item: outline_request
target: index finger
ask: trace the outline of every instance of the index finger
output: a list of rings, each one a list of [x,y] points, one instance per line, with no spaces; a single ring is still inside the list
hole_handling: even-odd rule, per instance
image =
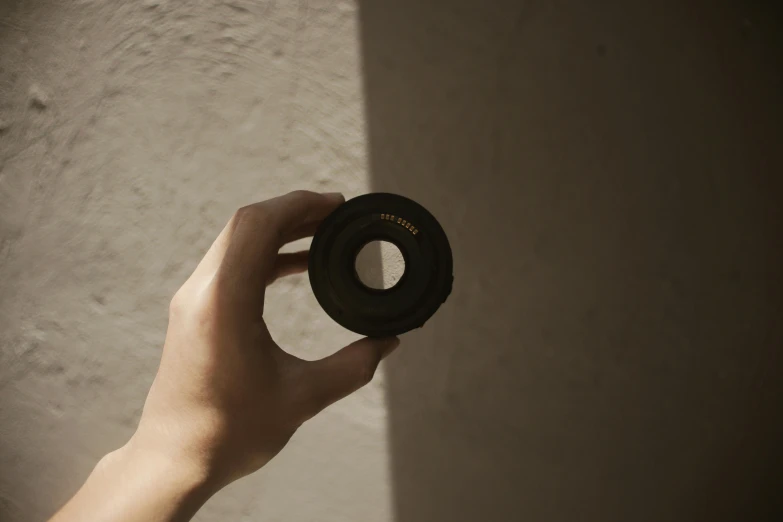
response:
[[[268,206],[270,213],[277,223],[278,242],[281,247],[284,238],[304,225],[320,222],[345,200],[344,196],[340,193],[318,193],[307,191],[294,191],[282,196],[277,197],[259,204]]]
[[[321,221],[344,201],[344,197],[338,193],[322,194],[306,191],[297,191],[245,207],[237,211],[228,226],[228,244],[217,276],[228,288],[232,295],[253,300],[257,297],[263,305],[264,289],[275,264],[276,256],[286,237],[303,226]]]

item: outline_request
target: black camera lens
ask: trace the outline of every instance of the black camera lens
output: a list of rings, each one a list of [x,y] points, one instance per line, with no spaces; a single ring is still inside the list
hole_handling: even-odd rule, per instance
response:
[[[309,255],[309,278],[314,293],[319,303],[331,318],[347,329],[366,336],[383,337],[398,335],[422,326],[437,310],[450,294],[453,281],[453,263],[451,249],[445,233],[435,218],[421,205],[400,195],[384,193],[372,193],[346,201],[324,220],[314,236]],[[405,267],[404,272],[396,284],[387,289],[373,288],[362,282],[356,267],[356,259],[364,246],[375,241],[385,241],[399,248]]]

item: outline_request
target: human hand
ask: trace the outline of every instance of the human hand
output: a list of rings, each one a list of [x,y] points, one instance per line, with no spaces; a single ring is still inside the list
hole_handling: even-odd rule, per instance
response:
[[[370,382],[381,359],[397,347],[398,339],[362,339],[319,361],[304,361],[284,351],[272,339],[263,318],[265,289],[274,279],[307,270],[307,251],[289,254],[277,253],[284,244],[312,235],[323,218],[345,200],[341,195],[298,191],[237,210],[191,276],[171,300],[169,324],[160,366],[146,401],[139,426],[128,446],[196,465],[219,487],[262,467],[281,450],[300,425],[331,404]]]

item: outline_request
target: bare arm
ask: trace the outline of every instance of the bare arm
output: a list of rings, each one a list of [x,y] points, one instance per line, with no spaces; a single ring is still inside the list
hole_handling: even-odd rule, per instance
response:
[[[362,339],[319,361],[305,361],[288,354],[273,341],[263,320],[265,287],[275,279],[307,269],[307,253],[278,254],[281,245],[313,234],[321,220],[343,201],[342,195],[297,192],[240,209],[226,226],[193,273],[172,300],[168,330],[159,369],[150,391],[136,432],[126,445],[102,459],[79,492],[53,517],[52,522],[88,521],[133,522],[181,521],[190,519],[209,497],[229,483],[262,467],[283,448],[298,427],[324,408],[370,381],[381,359],[397,346],[398,339]]]
[[[188,521],[210,496],[220,488],[211,480],[207,471],[196,461],[176,459],[137,447],[132,440],[127,445],[103,457],[78,493],[53,518],[51,522],[82,521]]]

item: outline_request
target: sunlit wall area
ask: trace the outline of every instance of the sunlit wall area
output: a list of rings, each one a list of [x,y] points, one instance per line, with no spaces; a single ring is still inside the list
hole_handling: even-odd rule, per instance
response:
[[[166,328],[168,302],[237,207],[291,190],[342,191],[349,197],[368,191],[357,11],[351,2],[182,2],[58,2],[38,0],[0,4],[0,407],[0,519],[9,522],[45,519],[77,489],[99,457],[125,442],[134,429],[156,368]],[[382,374],[367,389],[335,406],[300,430],[286,450],[265,469],[217,495],[199,514],[197,520],[389,520],[390,507]],[[304,275],[276,283],[269,292],[266,317],[277,342],[306,359],[321,357],[356,338],[333,323],[317,305]]]

